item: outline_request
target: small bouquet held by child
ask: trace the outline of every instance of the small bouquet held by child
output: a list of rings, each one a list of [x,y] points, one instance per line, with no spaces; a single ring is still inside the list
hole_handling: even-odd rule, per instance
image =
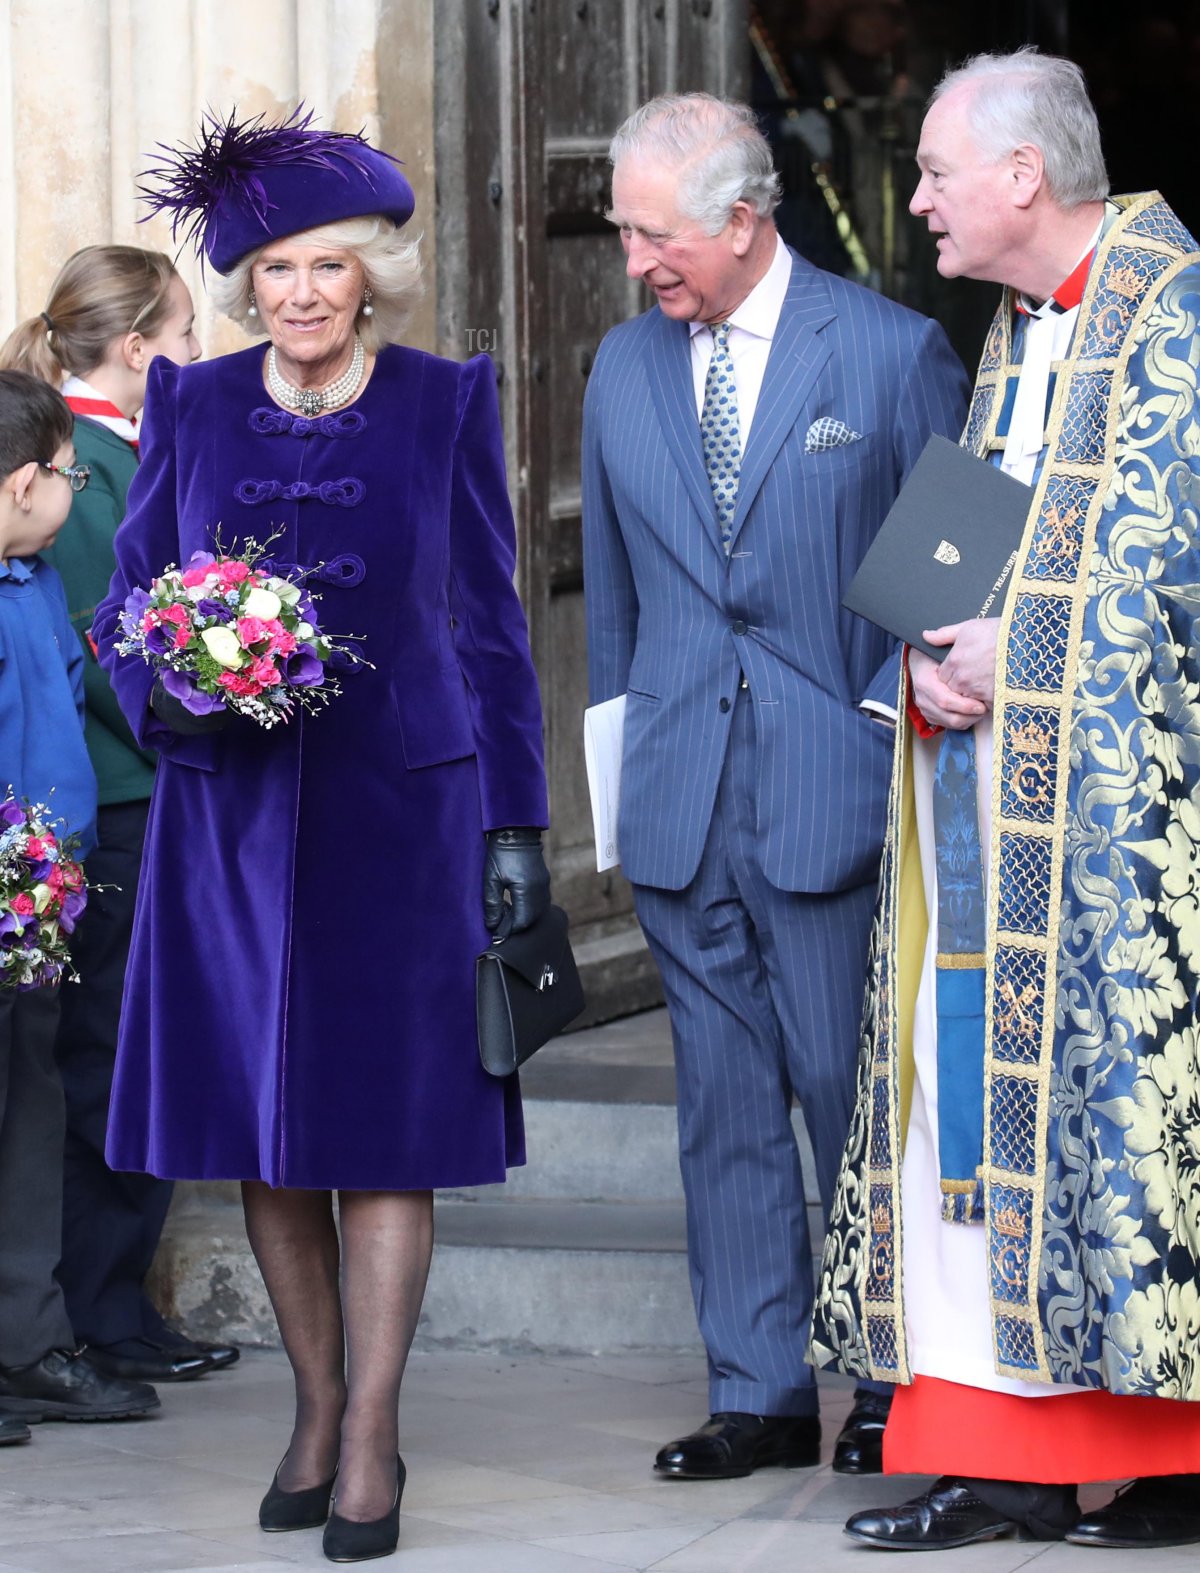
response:
[[[314,711],[340,692],[340,684],[327,668],[332,658],[349,665],[363,659],[348,646],[337,644],[319,630],[312,596],[302,581],[270,571],[262,562],[266,548],[249,539],[240,554],[196,552],[183,569],[170,565],[147,589],[135,588],[128,596],[119,622],[124,636],[117,645],[118,654],[139,656],[151,666],[165,690],[196,716],[227,709],[247,716],[266,728],[290,719],[297,703]]]
[[[66,977],[75,977],[65,937],[72,933],[86,904],[87,889],[82,867],[72,854],[78,842],[76,837],[57,835],[49,810],[44,804],[29,804],[9,795],[0,804],[0,989],[32,990]]]

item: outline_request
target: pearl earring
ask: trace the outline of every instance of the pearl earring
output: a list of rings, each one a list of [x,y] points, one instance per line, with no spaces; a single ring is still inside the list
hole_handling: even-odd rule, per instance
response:
[[[252,289],[249,295],[249,303],[247,313],[248,317],[255,318],[259,315],[256,303],[255,293]]]
[[[370,286],[366,286],[364,290],[362,305],[362,314],[367,317],[372,316],[374,311],[372,303],[372,292]]]

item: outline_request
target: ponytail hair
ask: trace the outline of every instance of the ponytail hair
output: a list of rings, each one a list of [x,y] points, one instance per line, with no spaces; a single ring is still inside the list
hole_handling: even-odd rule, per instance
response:
[[[170,314],[169,289],[177,275],[173,264],[165,254],[124,245],[93,245],[78,251],[66,262],[55,281],[44,312],[21,323],[0,346],[0,369],[25,371],[58,388],[68,373],[84,378],[103,361],[112,342],[135,330],[151,338],[162,328]]]

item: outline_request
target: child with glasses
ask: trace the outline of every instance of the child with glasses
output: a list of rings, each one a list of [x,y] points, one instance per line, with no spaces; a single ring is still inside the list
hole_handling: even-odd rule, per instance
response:
[[[19,323],[0,348],[0,366],[30,372],[61,391],[74,416],[76,455],[90,470],[90,483],[74,500],[67,526],[48,557],[61,576],[84,661],[85,736],[98,785],[97,843],[86,873],[98,886],[70,943],[82,984],[64,992],[56,1053],[67,1102],[62,1259],[57,1272],[76,1337],[89,1346],[89,1359],[107,1374],[148,1382],[188,1380],[232,1363],[239,1357],[234,1346],[195,1342],[168,1326],[143,1289],[173,1195],[171,1183],[146,1174],[112,1171],[104,1157],[122,995],[157,754],[139,747],[87,638],[98,602],[106,595],[115,564],[113,543],[139,463],[140,420],[149,369],[156,356],[185,366],[200,356],[191,294],[167,255],[123,244],[86,246],[67,259],[50,286],[43,311]]]
[[[33,375],[0,370],[0,793],[47,804],[66,831],[80,837],[80,855],[88,854],[95,840],[96,782],[83,737],[83,655],[70,622],[64,589],[57,573],[38,554],[51,546],[71,511],[74,490],[87,482],[87,470],[75,463],[72,414],[62,396]],[[64,1095],[54,1056],[59,1013],[58,984],[23,990],[0,988],[0,1443],[28,1439],[27,1422],[63,1418],[111,1418],[144,1412],[158,1404],[152,1388],[104,1376],[78,1351],[61,1290],[54,1277],[61,1250]]]

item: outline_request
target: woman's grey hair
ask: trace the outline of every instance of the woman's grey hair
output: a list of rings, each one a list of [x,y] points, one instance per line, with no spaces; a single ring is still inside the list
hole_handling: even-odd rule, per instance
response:
[[[763,218],[772,214],[780,201],[781,191],[770,148],[750,107],[701,93],[659,96],[638,108],[617,131],[610,144],[609,157],[614,167],[627,158],[642,159],[680,169],[677,199],[680,213],[699,222],[708,234],[718,234],[724,227],[736,202],[744,201]]]
[[[358,311],[356,327],[366,350],[375,353],[388,344],[398,342],[422,288],[419,250],[420,236],[408,238],[386,217],[374,215],[344,220],[286,237],[288,242],[351,251],[357,256],[371,290],[373,312],[368,316]],[[209,291],[218,309],[253,335],[267,332],[261,316],[250,316],[251,270],[265,246],[244,257],[228,274],[210,276]]]
[[[930,103],[966,84],[974,88],[966,111],[979,152],[988,162],[998,162],[1024,142],[1037,146],[1042,152],[1048,189],[1055,201],[1066,210],[1107,197],[1110,188],[1104,163],[1098,123],[1080,67],[1067,59],[1042,54],[1030,45],[1010,54],[980,54],[945,74],[933,92]]]

